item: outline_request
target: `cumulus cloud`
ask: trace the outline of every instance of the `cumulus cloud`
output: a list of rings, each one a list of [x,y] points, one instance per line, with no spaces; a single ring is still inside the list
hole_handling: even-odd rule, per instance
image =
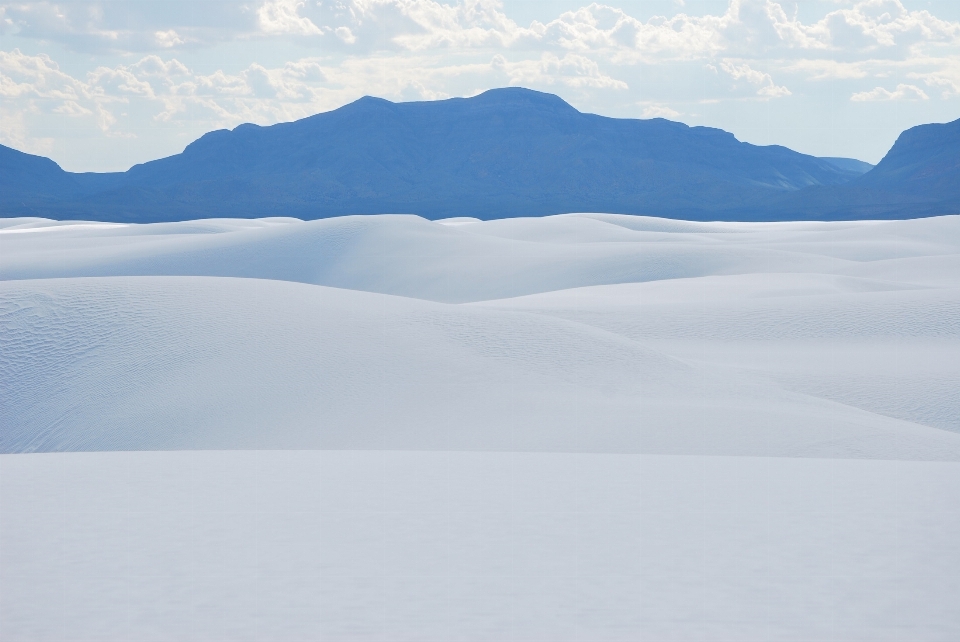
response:
[[[584,87],[618,89],[628,89],[627,84],[601,72],[598,64],[585,56],[569,53],[560,58],[550,53],[546,53],[536,60],[524,60],[509,62],[501,55],[495,56],[491,63],[491,68],[507,77],[509,85],[540,86],[558,83],[571,87]]]
[[[681,12],[671,17],[659,16],[643,21],[616,7],[595,3],[563,13],[547,23],[534,22],[524,27],[508,17],[499,2],[491,0],[464,0],[450,5],[432,0],[351,0],[336,5],[342,9],[330,13],[330,26],[320,20],[321,29],[349,27],[363,39],[376,40],[379,46],[418,51],[440,48],[551,48],[583,53],[601,53],[621,61],[692,59],[721,55],[762,57],[774,53],[795,58],[812,52],[834,52],[852,50],[904,49],[919,43],[958,44],[960,24],[939,19],[927,11],[908,11],[900,0],[864,0],[826,14],[821,20],[806,24],[788,13],[781,4],[772,0],[729,0],[727,10],[719,15],[691,16]]]
[[[802,100],[826,88],[855,102],[953,100],[960,95],[960,22],[941,19],[929,10],[907,7],[912,0],[848,0],[820,4],[820,16],[803,18],[784,0],[730,0],[717,12],[691,16],[678,1],[669,14],[641,19],[621,8],[597,2],[558,12],[548,19],[520,24],[499,0],[243,0],[193,3],[190,11],[175,11],[161,0],[124,3],[81,0],[4,3],[0,0],[0,34],[13,37],[21,49],[0,53],[0,92],[5,140],[19,140],[24,149],[39,149],[28,132],[48,114],[111,136],[164,124],[202,123],[205,128],[232,126],[246,120],[263,124],[297,118],[341,105],[366,93],[405,101],[473,94],[494,86],[527,85],[595,105],[608,100],[626,114],[628,105],[648,117],[679,118],[683,105],[712,104],[729,100]],[[42,52],[49,41],[85,55],[72,60],[69,74]],[[258,57],[268,44],[280,42],[296,54],[286,63]],[[230,56],[241,55],[227,67],[214,64],[222,50],[206,59],[203,50],[230,41]],[[194,69],[182,64],[187,47]],[[100,63],[97,54],[110,53],[109,64]],[[94,60],[87,69],[77,66],[82,59]]]
[[[295,0],[267,0],[257,11],[259,26],[264,33],[272,35],[322,35],[322,30],[307,17],[301,16],[299,12],[306,2]]]
[[[910,100],[928,100],[929,96],[921,89],[914,85],[904,84],[898,84],[895,90],[890,91],[882,87],[877,87],[870,91],[856,93],[851,96],[850,100],[856,102],[879,101]]]
[[[649,104],[644,107],[640,118],[649,119],[655,118],[676,119],[680,117],[681,113],[663,104]]]
[[[60,42],[83,49],[99,42],[105,49],[134,51],[216,42],[222,39],[295,36],[320,38],[333,32],[343,42],[379,50],[390,48],[421,52],[433,49],[494,48],[506,49],[551,48],[581,53],[598,52],[624,60],[687,59],[719,55],[738,57],[821,51],[901,49],[921,43],[958,44],[960,23],[942,20],[925,10],[909,11],[900,0],[861,0],[829,12],[816,22],[804,23],[774,0],[730,0],[723,14],[657,16],[643,21],[618,8],[597,2],[562,13],[550,22],[520,25],[508,16],[499,0],[339,0],[335,2],[310,0],[258,0],[252,3],[238,2],[196,3],[188,13],[163,8],[161,0],[140,0],[135,3],[106,3],[82,0],[61,4],[46,0],[30,3],[0,3],[0,23],[5,32]]]
[[[26,120],[27,112],[21,109],[7,107],[7,102],[0,101],[0,143],[28,153],[43,155],[48,155],[53,149],[55,141],[52,137],[40,137],[31,135],[30,128]]]
[[[335,28],[334,32],[341,40],[347,44],[352,44],[356,42],[356,38],[349,27],[343,26]]]
[[[74,0],[60,2],[45,0],[21,2],[0,2],[0,34],[57,43],[77,51],[100,53],[128,53],[165,50],[185,46],[205,46],[255,33],[259,30],[255,15],[243,2],[194,2],[186,12],[179,4],[166,3],[162,0],[138,0],[134,2],[103,2],[95,0]]]
[[[99,66],[80,78],[66,73],[47,55],[31,56],[16,50],[10,53],[0,52],[0,93],[5,105],[27,111],[88,119],[91,125],[110,135],[125,135],[117,116],[117,107],[133,105],[156,121],[166,123],[194,119],[226,127],[249,121],[263,124],[296,119],[335,107],[368,93],[401,100],[446,98],[450,93],[436,88],[452,78],[475,78],[478,85],[497,77],[496,84],[552,87],[626,89],[626,83],[603,72],[595,61],[571,52],[561,57],[547,53],[536,59],[510,60],[499,54],[487,62],[444,66],[434,58],[392,57],[350,59],[334,65],[321,58],[305,58],[274,67],[253,63],[231,74],[222,70],[199,74],[177,60],[149,55],[130,65]]]
[[[840,48],[875,50],[904,48],[923,42],[957,44],[960,37],[960,23],[938,19],[927,10],[908,11],[901,0],[863,0],[846,9],[841,9],[830,13],[817,23],[817,27],[823,30],[830,45]]]
[[[941,97],[945,100],[960,94],[960,56],[944,60],[934,60],[927,69],[912,71],[907,74],[907,78],[921,81],[927,86],[932,89],[941,91]]]
[[[863,62],[843,62],[830,59],[804,59],[791,63],[785,67],[785,71],[800,72],[809,80],[816,81],[857,79],[866,77],[868,73],[866,67],[870,64],[869,61]]]
[[[804,22],[777,0],[730,0],[720,14],[689,15],[678,5],[676,14],[642,20],[617,7],[596,3],[560,13],[552,20],[521,25],[508,16],[500,0],[255,0],[251,2],[196,3],[190,12],[173,12],[154,0],[142,0],[135,3],[105,3],[80,0],[64,4],[44,0],[32,3],[0,3],[0,30],[22,37],[59,41],[76,49],[159,53],[185,47],[203,47],[226,40],[293,38],[305,43],[316,42],[327,57],[368,56],[371,60],[391,56],[448,58],[439,66],[450,67],[454,56],[476,65],[497,55],[512,62],[498,69],[511,82],[541,82],[593,89],[625,88],[627,83],[615,69],[640,65],[697,62],[724,70],[730,89],[750,87],[753,95],[768,99],[792,95],[786,85],[772,80],[781,71],[816,81],[833,81],[910,74],[925,75],[897,78],[941,89],[941,95],[955,95],[953,77],[936,73],[938,64],[960,53],[960,23],[939,19],[928,10],[909,10],[901,0],[849,0],[830,10],[817,20]]]
[[[736,80],[743,80],[756,88],[756,94],[763,97],[772,98],[787,96],[792,94],[786,87],[776,85],[769,73],[762,72],[752,69],[748,64],[744,63],[737,64],[736,62],[728,60],[723,60],[720,64],[720,68]]]
[[[183,44],[186,42],[173,28],[165,31],[156,31],[154,35],[157,44],[161,47],[166,49],[175,47]]]
[[[19,99],[52,101],[58,107],[67,102],[79,103],[91,97],[86,84],[61,71],[58,64],[45,54],[34,56],[22,54],[17,48],[10,52],[0,51],[0,95],[7,101]]]

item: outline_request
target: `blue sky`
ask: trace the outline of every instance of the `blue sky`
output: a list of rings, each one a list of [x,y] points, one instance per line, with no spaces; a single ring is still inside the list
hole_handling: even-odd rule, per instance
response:
[[[619,117],[659,117],[726,129],[752,144],[782,144],[806,153],[878,161],[902,130],[917,124],[960,119],[960,0],[634,0],[606,5],[573,0],[460,0],[254,0],[245,2],[163,0],[127,2],[64,2],[0,3],[0,143],[49,156],[71,171],[120,171],[136,163],[176,153],[204,132],[245,122],[269,124],[333,109],[368,93],[397,101],[473,95],[491,87],[518,85],[556,93],[581,110]]]

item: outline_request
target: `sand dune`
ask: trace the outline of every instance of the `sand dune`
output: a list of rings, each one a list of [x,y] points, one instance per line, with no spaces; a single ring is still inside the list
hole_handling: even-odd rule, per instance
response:
[[[217,448],[350,448],[598,452],[960,459],[960,436],[779,389],[763,380],[719,366],[673,357],[624,334],[546,315],[443,304],[378,294],[267,280],[198,277],[84,277],[72,279],[16,281],[1,284],[4,328],[0,342],[0,376],[9,383],[3,409],[3,452]]]
[[[4,331],[0,370],[12,391],[3,401],[3,451],[180,448],[421,448],[954,459],[960,418],[960,402],[951,391],[960,385],[960,277],[944,277],[943,263],[960,258],[960,217],[889,222],[756,224],[691,222],[593,214],[441,224],[410,216],[351,217],[304,222],[293,219],[215,220],[137,226],[9,220],[0,231]],[[899,279],[897,261],[911,261]]]
[[[747,224],[702,223],[599,214],[524,219],[429,221],[412,216],[199,221],[149,225],[0,220],[0,591],[0,636],[5,639],[656,640],[956,640],[959,573],[960,387],[960,217],[888,222]]]
[[[957,216],[901,222],[745,224],[739,223],[699,223],[613,215],[578,215],[506,220],[451,226],[412,216],[387,215],[338,218],[303,222],[290,219],[220,220],[112,227],[30,221],[31,229],[7,226],[0,237],[3,253],[0,265],[1,279],[59,278],[81,276],[224,276],[285,280],[456,303],[510,297],[583,286],[735,274],[794,272],[834,274],[863,268],[862,264],[911,258],[955,261],[960,251]],[[938,277],[919,273],[919,279]]]

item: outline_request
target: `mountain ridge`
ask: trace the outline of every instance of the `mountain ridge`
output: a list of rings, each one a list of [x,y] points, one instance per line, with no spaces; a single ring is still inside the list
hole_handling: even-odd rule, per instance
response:
[[[760,146],[738,141],[731,132],[661,119],[619,119],[580,112],[555,95],[519,88],[489,90],[475,97],[403,103],[370,97],[296,121],[266,126],[250,124],[205,133],[178,154],[133,166],[126,172],[99,174],[65,172],[48,159],[21,162],[17,172],[4,172],[0,210],[2,214],[144,222],[228,216],[249,218],[282,215],[310,219],[361,213],[414,213],[431,219],[470,215],[482,219],[593,211],[698,219],[763,220],[826,218],[902,218],[960,211],[960,122],[908,129],[876,168],[855,159],[817,158],[776,145]],[[0,152],[0,167],[15,164],[23,153]],[[927,150],[936,147],[932,162]]]

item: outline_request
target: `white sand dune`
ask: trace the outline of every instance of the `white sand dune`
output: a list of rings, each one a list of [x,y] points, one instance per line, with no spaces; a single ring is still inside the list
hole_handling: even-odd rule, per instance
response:
[[[289,219],[217,220],[106,228],[77,224],[44,227],[34,219],[29,224],[45,233],[15,233],[17,228],[0,231],[0,279],[157,275],[224,276],[285,280],[449,302],[480,301],[584,286],[718,275],[785,272],[842,273],[862,267],[863,263],[916,258],[959,261],[958,216],[905,222],[766,224],[700,223],[611,215],[575,215],[530,219],[513,219],[452,226],[434,223],[418,217],[386,215],[338,218],[304,222]],[[939,278],[934,268],[919,278]]]
[[[834,275],[785,273],[741,275],[582,288],[483,303],[494,309],[534,312],[580,322],[631,338],[690,363],[708,363],[732,368],[779,383],[783,388],[833,400],[875,412],[960,433],[960,295],[957,286],[936,287]]]
[[[960,258],[960,217],[887,222],[757,224],[701,223],[612,215],[573,215],[444,225],[409,216],[351,217],[304,222],[293,219],[217,220],[139,226],[49,222],[37,219],[8,221],[0,232],[3,326],[0,372],[12,388],[2,403],[2,451],[182,448],[419,448],[956,459],[960,416],[960,275],[945,268]],[[899,279],[897,262],[911,262]],[[441,303],[474,300],[473,307]]]
[[[342,448],[540,451],[863,457],[960,460],[960,435],[890,418],[790,391],[729,369],[674,358],[623,335],[544,315],[452,305],[378,294],[266,280],[201,277],[72,278],[1,283],[4,331],[0,340],[0,376],[10,384],[3,405],[3,452],[214,448]]]
[[[527,219],[427,221],[413,216],[348,217],[306,222],[284,218],[131,225],[16,219],[0,221],[0,591],[0,639],[659,640],[955,640],[960,638],[960,511],[960,217],[885,222],[699,223],[597,213]]]

